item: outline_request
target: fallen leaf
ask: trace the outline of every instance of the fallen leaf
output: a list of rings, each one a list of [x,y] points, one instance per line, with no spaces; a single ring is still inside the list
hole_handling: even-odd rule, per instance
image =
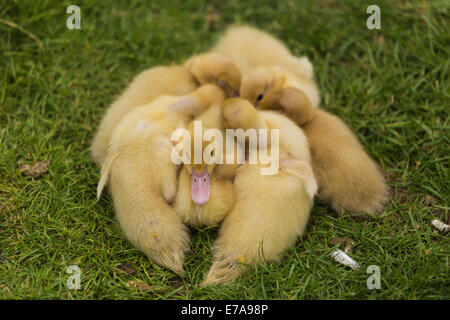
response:
[[[426,195],[425,199],[427,204],[429,204],[433,206],[437,204],[437,202],[436,198],[430,195]]]
[[[37,178],[44,174],[48,172],[48,165],[50,164],[50,160],[46,160],[39,162],[32,165],[24,164],[20,163],[19,167],[22,171],[22,174],[34,176],[32,177]]]
[[[385,41],[384,36],[380,34],[381,35],[377,35],[375,39],[375,40],[378,44],[383,45]]]
[[[128,274],[133,275],[137,272],[136,271],[133,265],[129,262],[125,262],[115,267],[118,269],[123,272]]]
[[[149,284],[142,282],[138,282],[136,286],[138,290],[143,292],[148,291],[152,289],[152,285],[151,287]]]
[[[339,245],[344,243],[345,241],[345,239],[341,237],[335,237],[331,239],[329,243],[332,245]]]
[[[181,287],[184,287],[184,283],[182,279],[180,278],[177,279],[173,281],[169,282],[169,286],[174,289],[177,289]]]
[[[131,280],[126,283],[126,286],[132,288],[136,288],[140,291],[145,292],[150,290],[154,288],[153,287],[145,282],[139,281],[138,281]]]
[[[179,295],[185,295],[190,291],[189,287],[186,287],[184,281],[180,278],[179,278],[174,281],[170,281],[168,287],[163,291],[167,292],[170,290],[178,290],[176,294]]]
[[[353,247],[355,246],[355,242],[353,239],[344,237],[336,237],[332,239],[331,239],[329,243],[332,245],[343,245],[344,247],[344,251],[349,254],[352,254],[353,252]]]

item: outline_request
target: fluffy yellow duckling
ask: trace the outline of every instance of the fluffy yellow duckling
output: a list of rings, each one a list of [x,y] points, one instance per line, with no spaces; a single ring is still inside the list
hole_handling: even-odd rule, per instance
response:
[[[321,109],[317,109],[312,120],[305,124],[302,128],[309,141],[312,158],[313,169],[319,185],[319,192],[318,197],[325,203],[330,204],[332,208],[341,214],[348,212],[355,214],[362,214],[367,213],[373,215],[381,213],[389,198],[389,190],[382,173],[375,161],[367,154],[357,138],[346,124],[337,117]]]
[[[314,80],[313,67],[307,57],[294,57],[282,42],[270,35],[257,29],[247,26],[231,26],[225,31],[211,51],[228,57],[235,63],[242,75],[242,85],[240,91],[240,96],[246,98],[256,106],[263,109],[273,109],[285,111],[289,117],[296,114],[297,119],[304,123],[312,118],[312,109],[318,107],[320,100],[320,95]]]
[[[275,175],[262,175],[260,170],[268,165],[260,163],[241,165],[237,170],[233,185],[235,194],[235,204],[230,213],[226,215],[220,230],[219,236],[214,246],[214,258],[213,263],[204,281],[202,286],[221,284],[235,280],[244,269],[239,268],[239,263],[252,264],[258,261],[269,261],[278,260],[285,249],[293,245],[296,239],[305,229],[313,202],[313,198],[317,191],[317,185],[311,168],[309,150],[306,138],[299,127],[293,122],[281,114],[268,111],[257,111],[248,101],[241,99],[231,99],[225,101],[222,107],[226,128],[241,129],[259,128],[264,127],[270,130],[279,128],[279,159],[280,169]],[[274,148],[277,141],[272,140],[268,149]]]
[[[136,108],[122,119],[113,132],[107,155],[101,169],[101,176],[98,187],[98,197],[107,183],[113,199],[116,214],[123,231],[132,244],[142,251],[157,264],[168,268],[183,276],[183,266],[184,255],[189,247],[189,237],[188,230],[177,212],[168,204],[174,201],[177,189],[177,166],[173,161],[171,156],[173,146],[170,136],[177,127],[184,127],[190,123],[192,119],[207,110],[211,105],[221,102],[224,98],[224,92],[215,85],[206,85],[189,94],[182,96],[162,96],[150,103]]]
[[[234,205],[234,194],[232,182],[234,178],[234,173],[239,164],[217,164],[218,157],[222,156],[222,151],[225,144],[224,140],[215,142],[213,138],[211,142],[202,139],[201,143],[194,141],[195,133],[194,121],[201,127],[202,132],[214,128],[222,135],[224,133],[223,124],[220,111],[220,104],[215,104],[208,110],[193,121],[187,128],[191,138],[191,143],[190,150],[184,150],[186,158],[191,161],[185,163],[179,177],[177,195],[174,204],[174,208],[182,218],[185,223],[195,226],[213,226],[222,221],[226,214],[228,214]],[[199,163],[194,163],[194,157],[196,150],[202,156]],[[217,142],[217,150],[215,147],[211,148],[209,146]]]

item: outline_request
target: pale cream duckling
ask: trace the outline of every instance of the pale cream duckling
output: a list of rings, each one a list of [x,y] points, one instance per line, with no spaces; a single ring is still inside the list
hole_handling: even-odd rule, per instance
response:
[[[261,169],[268,167],[259,161],[255,164],[247,164],[240,166],[237,170],[233,185],[235,193],[235,205],[231,211],[225,218],[221,226],[219,236],[214,246],[214,258],[213,263],[204,281],[202,286],[221,284],[235,280],[246,269],[239,266],[251,265],[259,261],[273,261],[278,260],[286,249],[293,245],[298,236],[302,234],[306,226],[313,202],[313,198],[317,191],[317,185],[311,168],[308,144],[306,138],[299,127],[285,116],[271,111],[257,111],[248,101],[241,99],[230,99],[225,101],[222,107],[226,128],[241,129],[247,130],[253,128],[279,129],[279,141],[272,140],[268,149],[274,149],[278,143],[280,156],[271,161],[279,161],[280,169],[275,175],[261,175]]]
[[[242,80],[242,85],[240,91],[240,96],[250,101],[254,106],[260,110],[273,110],[280,111],[301,126],[313,119],[314,111],[317,107],[318,99],[312,97],[317,91],[313,82],[302,84],[297,81],[293,75],[277,66],[265,66],[263,67],[257,67],[252,69],[246,73]]]
[[[220,110],[220,104],[215,104],[204,113],[195,119],[187,128],[191,138],[190,147],[186,146],[184,147],[189,150],[183,150],[185,158],[184,166],[179,175],[178,188],[177,195],[174,204],[174,208],[180,215],[185,223],[195,226],[213,226],[218,224],[230,211],[234,205],[234,193],[232,184],[235,172],[239,164],[235,163],[231,164],[226,164],[218,158],[223,157],[223,153],[225,142],[219,135],[223,137],[224,130]],[[218,136],[212,136],[210,141],[203,140],[195,141],[195,125],[199,126],[204,134],[210,129],[217,129]],[[196,150],[201,157],[197,163],[194,163]]]
[[[267,109],[280,111],[301,126],[309,142],[312,158],[313,169],[319,185],[319,198],[341,214],[345,212],[377,214],[381,212],[388,198],[388,189],[383,176],[375,162],[371,159],[350,129],[343,121],[321,109],[312,107],[307,97],[294,89],[295,85],[289,85],[289,74],[278,67],[260,67],[249,71],[242,81],[241,96],[253,102],[257,108],[263,110]]]
[[[235,25],[228,28],[220,38],[211,51],[228,57],[235,63],[242,75],[242,84],[239,95],[247,99],[258,108],[282,111],[298,123],[303,124],[310,120],[313,114],[313,109],[319,105],[320,99],[319,92],[314,80],[313,67],[307,57],[294,57],[282,42],[269,34],[252,27]]]
[[[377,215],[383,212],[384,207],[389,198],[389,188],[377,163],[367,154],[355,135],[341,119],[321,109],[317,109],[312,120],[305,124],[302,128],[309,141],[312,158],[313,169],[319,185],[319,192],[318,197],[325,203],[330,204],[332,208],[341,214],[348,212],[354,214],[364,214]]]
[[[184,274],[183,267],[184,255],[189,247],[189,231],[177,212],[168,204],[174,201],[177,189],[177,166],[171,157],[173,145],[170,136],[177,127],[184,127],[190,123],[192,119],[207,110],[210,106],[223,100],[225,93],[215,85],[206,85],[185,96],[162,96],[150,103],[136,108],[122,119],[113,132],[107,156],[101,168],[101,177],[98,187],[98,197],[107,183],[112,196],[118,220],[125,235],[133,245],[142,251],[157,264],[172,270],[180,275]]]
[[[281,66],[284,70],[288,70],[300,79],[309,80],[313,79],[313,67],[307,57],[297,57],[293,56],[287,47],[279,40],[270,34],[249,26],[233,25],[228,27],[211,50],[213,52],[229,57],[234,63],[243,75],[253,68],[263,66]],[[311,101],[315,105],[315,101]]]

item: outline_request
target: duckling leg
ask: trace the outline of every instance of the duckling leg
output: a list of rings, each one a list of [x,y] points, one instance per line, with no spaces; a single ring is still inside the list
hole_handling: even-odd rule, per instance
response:
[[[214,256],[212,265],[202,285],[203,286],[221,284],[233,281],[243,272],[247,270],[248,266],[259,261],[271,261],[278,260],[283,251],[293,245],[298,236],[304,231],[312,205],[312,198],[307,191],[307,185],[316,182],[311,180],[312,169],[301,172],[304,168],[300,169],[301,178],[281,169],[277,175],[269,176],[260,175],[260,167],[247,165],[239,169],[234,183],[236,199],[236,205],[225,219],[221,227],[219,236],[214,246]]]

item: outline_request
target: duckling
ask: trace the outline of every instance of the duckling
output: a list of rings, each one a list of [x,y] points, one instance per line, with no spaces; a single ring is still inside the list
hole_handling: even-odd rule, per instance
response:
[[[294,57],[282,42],[270,34],[249,26],[233,25],[226,29],[224,33],[210,51],[229,57],[232,60],[242,74],[243,75],[251,69],[255,67],[264,66],[279,66],[291,72],[296,76],[300,78],[313,79],[313,67],[307,57]]]
[[[354,214],[365,214],[376,215],[381,213],[389,198],[389,190],[382,173],[375,161],[367,154],[355,135],[341,119],[321,109],[317,109],[312,120],[305,124],[302,128],[309,141],[312,158],[313,170],[319,185],[319,191],[318,198],[323,202],[330,205],[339,215],[348,212]]]
[[[368,155],[351,130],[343,121],[327,112],[311,105],[303,94],[295,89],[295,85],[290,87],[288,73],[277,67],[261,67],[250,70],[242,80],[241,97],[254,101],[256,108],[263,110],[275,110],[280,111],[296,122],[300,126],[308,139],[312,156],[313,169],[319,184],[319,198],[339,213],[349,212],[355,214],[367,213],[373,215],[380,213],[388,199],[388,189],[383,176],[374,160]]]
[[[230,211],[234,205],[234,197],[233,184],[234,174],[239,165],[236,161],[231,164],[227,164],[222,160],[225,143],[223,136],[224,131],[220,108],[220,104],[215,104],[205,112],[194,120],[187,127],[191,139],[190,148],[186,146],[188,150],[184,150],[186,157],[189,161],[185,161],[179,176],[177,195],[174,204],[174,208],[186,224],[197,226],[214,226],[219,224]],[[207,130],[215,129],[218,134],[211,137],[211,142],[201,139],[201,143],[194,141],[196,127],[195,129],[194,123],[201,126],[201,130],[206,134]],[[202,156],[197,163],[193,162],[196,151]]]
[[[155,67],[144,71],[134,78],[128,87],[116,101],[110,106],[102,120],[92,144],[91,150],[92,156],[96,163],[101,166],[105,159],[113,130],[125,115],[129,113],[137,107],[149,103],[158,97],[164,95],[169,95],[174,96],[185,95],[195,90],[199,85],[210,84],[216,84],[222,87],[230,96],[234,96],[239,92],[241,75],[230,59],[222,55],[215,53],[207,53],[189,58],[183,65],[161,66]]]
[[[214,246],[214,256],[212,265],[201,286],[222,284],[235,280],[241,273],[247,271],[247,266],[260,261],[277,261],[288,247],[292,246],[297,238],[305,229],[313,203],[313,198],[317,191],[317,184],[311,168],[309,150],[306,138],[299,127],[292,121],[286,117],[273,111],[258,111],[245,99],[230,99],[223,102],[222,109],[226,128],[251,128],[253,122],[256,129],[263,123],[268,130],[279,129],[279,141],[272,141],[266,148],[274,148],[276,143],[279,143],[279,158],[280,170],[274,175],[262,175],[260,170],[268,165],[260,163],[241,165],[236,171],[233,185],[235,193],[235,204],[230,213],[226,215],[220,229],[219,235]]]
[[[257,108],[261,110],[275,110],[284,114],[296,122],[300,126],[308,122],[312,119],[318,103],[318,91],[313,82],[309,81],[301,83],[290,73],[277,66],[264,66],[254,68],[248,71],[243,78],[240,92],[240,96],[250,101]]]
[[[184,274],[183,267],[184,256],[189,247],[189,232],[179,215],[170,204],[175,200],[177,188],[177,165],[173,162],[172,155],[173,146],[170,136],[177,127],[185,127],[195,117],[206,111],[212,104],[222,102],[226,94],[215,85],[206,85],[185,96],[162,96],[150,103],[136,108],[125,116],[113,131],[107,155],[101,169],[101,176],[98,186],[98,197],[107,183],[113,199],[116,215],[125,235],[135,247],[142,251],[154,262],[175,272],[181,276]]]
[[[307,57],[294,57],[283,43],[269,34],[248,26],[233,25],[226,30],[210,52],[215,52],[228,57],[235,63],[242,75],[242,83],[239,96],[246,98],[256,106],[265,109],[273,109],[286,112],[288,116],[296,115],[299,121],[305,123],[310,120],[313,114],[312,110],[320,104],[320,95],[314,80],[313,66]]]
[[[282,112],[303,128],[311,149],[313,170],[319,184],[319,198],[339,213],[349,212],[354,214],[367,213],[373,215],[380,213],[388,199],[388,187],[378,166],[365,151],[352,131],[343,121],[318,107],[320,102],[319,92],[314,80],[313,67],[306,57],[297,58],[275,37],[254,28],[243,26],[232,26],[222,36],[212,51],[228,56],[240,69],[242,76],[240,96],[247,99],[260,110],[276,110]]]

